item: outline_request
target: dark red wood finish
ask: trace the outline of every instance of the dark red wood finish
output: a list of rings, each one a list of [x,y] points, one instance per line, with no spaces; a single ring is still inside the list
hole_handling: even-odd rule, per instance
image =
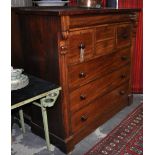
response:
[[[131,69],[133,45],[135,36],[138,9],[99,9],[69,8],[61,8],[45,7],[35,8],[16,8],[12,9],[12,65],[16,67],[23,67],[26,72],[57,84],[62,87],[62,92],[57,102],[53,108],[48,109],[49,129],[51,142],[62,150],[62,151],[67,153],[73,149],[74,145],[100,125],[129,103],[128,96],[131,96]],[[41,114],[39,108],[33,107],[31,110],[31,123],[32,131],[38,135],[43,136],[43,128]],[[84,62],[79,61],[80,55],[80,47],[85,48]],[[86,91],[92,91],[92,95]]]
[[[132,85],[132,89],[133,93],[143,93],[143,0],[133,0],[135,1],[127,0],[119,0],[119,8],[140,8],[141,10],[138,15],[138,20],[139,20],[137,28],[136,38],[134,51],[134,55],[132,77],[133,81]]]

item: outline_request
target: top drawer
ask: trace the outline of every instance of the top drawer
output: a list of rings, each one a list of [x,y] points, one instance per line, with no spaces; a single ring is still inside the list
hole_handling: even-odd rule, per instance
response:
[[[96,38],[95,42],[96,40],[95,53],[97,55],[101,55],[99,54],[104,55],[110,53],[114,50],[115,46],[115,27],[112,25],[104,25],[106,26],[97,27],[96,30]]]
[[[83,30],[70,32],[69,37],[69,45],[68,62],[69,64],[74,63],[76,63],[84,61],[92,57],[93,53],[93,44],[94,40],[93,42],[94,36],[93,29],[86,29],[88,30]],[[85,53],[82,53],[83,52]]]
[[[97,27],[96,30],[96,42],[102,41],[105,40],[112,38],[116,37],[115,36],[114,26],[110,25],[106,25],[106,26]]]
[[[118,14],[114,13],[116,14],[106,14],[102,15],[104,14],[96,15],[82,15],[70,16],[69,22],[70,20],[69,27],[70,29],[75,28],[84,27],[98,25],[113,23],[128,22],[132,21],[131,20],[131,17],[129,13],[123,14]]]
[[[118,49],[120,47],[127,46],[131,44],[131,25],[129,24],[125,24],[117,26],[117,35],[116,42]]]

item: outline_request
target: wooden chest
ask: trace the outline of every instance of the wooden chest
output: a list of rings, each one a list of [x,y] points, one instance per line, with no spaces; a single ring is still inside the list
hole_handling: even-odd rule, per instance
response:
[[[12,8],[12,65],[18,67],[23,67],[26,72],[50,81],[54,82],[62,87],[62,92],[59,99],[53,108],[48,110],[49,126],[51,142],[58,147],[64,152],[69,152],[75,147],[73,146],[124,107],[130,103],[131,99],[131,78],[132,54],[136,29],[137,15],[138,9],[94,9],[72,8],[50,8],[43,7],[41,8]],[[43,135],[43,131],[42,122],[39,110],[32,106],[30,114],[31,116],[32,131],[41,136]]]

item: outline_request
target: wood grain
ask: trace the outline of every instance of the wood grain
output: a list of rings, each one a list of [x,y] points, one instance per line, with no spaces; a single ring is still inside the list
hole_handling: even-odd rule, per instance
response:
[[[39,77],[48,81],[50,81],[61,86],[62,90],[58,100],[54,107],[47,110],[48,116],[50,139],[51,143],[55,145],[66,153],[70,152],[78,142],[102,124],[129,103],[128,96],[131,96],[131,63],[134,41],[132,36],[136,29],[136,19],[134,15],[139,9],[94,9],[63,7],[31,7],[27,8],[13,8],[12,11],[12,65],[15,66],[20,65],[24,68],[25,72]],[[29,114],[31,119],[30,122],[32,131],[36,134],[43,137],[44,130],[43,127],[40,109],[33,106]],[[84,61],[80,62],[80,50],[79,46],[85,50],[84,57]]]
[[[119,68],[120,67],[125,65],[129,63],[130,61],[130,49],[128,48],[126,48],[119,51],[109,54],[105,56],[100,57],[96,59],[91,60],[87,62],[71,66],[70,65],[68,69],[69,79],[69,84],[70,90],[72,90],[89,82],[95,79],[105,75]],[[80,73],[84,73],[86,75],[83,77],[79,77]],[[122,59],[125,58],[127,59]]]
[[[71,91],[70,98],[70,106],[72,113],[73,113],[85,106],[94,100],[99,96],[101,96],[106,93],[111,91],[116,88],[120,85],[125,82],[128,82],[130,73],[130,65],[129,67],[128,65],[123,67],[117,71],[115,71],[100,78],[77,89],[72,92]],[[91,91],[88,91],[89,90]]]

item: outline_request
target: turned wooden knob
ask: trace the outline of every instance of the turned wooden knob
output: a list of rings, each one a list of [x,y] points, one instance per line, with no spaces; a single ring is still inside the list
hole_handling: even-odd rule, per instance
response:
[[[84,95],[80,95],[80,99],[83,100],[87,99],[86,98],[86,96]]]
[[[86,75],[84,72],[80,72],[79,75],[80,78],[84,78]]]
[[[81,121],[86,121],[88,118],[88,116],[86,115],[82,115],[81,117]]]
[[[85,49],[85,44],[83,43],[81,43],[79,47],[81,49]]]
[[[121,59],[123,60],[127,60],[129,58],[126,56],[122,56]]]
[[[122,74],[121,77],[123,80],[126,76],[126,74]]]
[[[125,93],[125,91],[123,89],[121,92],[120,90],[120,95],[124,95]]]
[[[123,39],[127,39],[129,36],[127,33],[123,33],[122,36]]]

